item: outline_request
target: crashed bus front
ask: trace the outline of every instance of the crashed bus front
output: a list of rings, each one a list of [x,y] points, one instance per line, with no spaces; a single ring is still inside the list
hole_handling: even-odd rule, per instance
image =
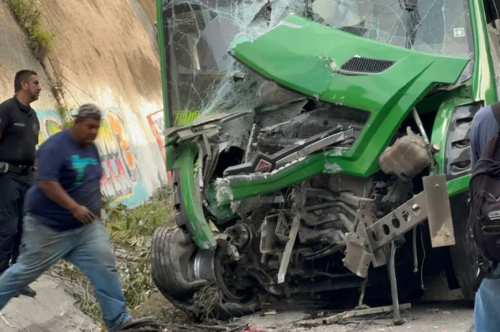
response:
[[[162,55],[165,101],[167,164],[175,185],[176,228],[157,228],[152,247],[153,279],[164,296],[177,306],[198,316],[209,310],[221,317],[241,316],[255,311],[263,301],[307,294],[315,300],[330,298],[334,290],[389,284],[396,300],[396,274],[408,289],[420,288],[423,267],[435,272],[446,266],[451,288],[460,286],[468,299],[473,299],[472,284],[476,255],[467,231],[467,189],[470,173],[469,125],[476,110],[497,100],[492,54],[485,27],[493,20],[481,2],[472,0],[356,1],[319,0],[235,1],[200,0],[158,1],[160,51]],[[199,299],[211,289],[215,305],[208,307]],[[434,251],[424,261],[424,250]]]

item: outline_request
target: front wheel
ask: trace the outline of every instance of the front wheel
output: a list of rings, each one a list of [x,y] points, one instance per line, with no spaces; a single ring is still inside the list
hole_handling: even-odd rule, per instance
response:
[[[162,227],[155,230],[151,247],[152,257],[152,277],[155,284],[164,297],[176,307],[192,315],[198,320],[207,317],[212,317],[222,320],[226,320],[251,314],[257,310],[257,302],[250,298],[239,298],[224,296],[230,292],[228,285],[223,284],[222,278],[218,278],[216,283],[200,279],[193,280],[192,273],[192,260],[197,254],[198,249],[187,235],[179,228],[166,228]],[[214,275],[224,274],[219,260],[203,266],[215,266]],[[208,307],[203,299],[207,295],[215,300]],[[236,299],[241,299],[239,303]]]

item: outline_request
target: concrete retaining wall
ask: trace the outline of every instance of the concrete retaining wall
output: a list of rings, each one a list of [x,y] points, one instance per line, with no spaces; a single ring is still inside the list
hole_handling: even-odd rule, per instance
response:
[[[40,75],[44,90],[39,100],[32,105],[37,111],[42,127],[40,139],[42,143],[48,137],[61,129],[61,119],[57,103],[50,90],[48,77],[63,83],[64,104],[70,108],[89,102],[99,105],[105,114],[98,141],[104,171],[103,192],[115,202],[120,202],[132,207],[144,201],[159,187],[167,181],[162,135],[163,121],[160,68],[152,21],[154,17],[154,0],[93,0],[85,1],[63,0],[45,0],[41,2],[42,26],[55,34],[55,46],[44,61],[43,66],[36,60],[27,46],[24,34],[10,12],[6,0],[0,0],[0,100],[13,96],[13,79],[16,71],[27,68],[36,70]]]

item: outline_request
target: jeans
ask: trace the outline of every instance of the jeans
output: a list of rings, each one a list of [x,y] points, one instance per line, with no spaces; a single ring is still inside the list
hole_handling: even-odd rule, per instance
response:
[[[476,294],[475,300],[474,317],[475,332],[497,332],[500,328],[500,279],[484,279],[481,284]],[[500,265],[493,271],[495,275],[500,274]]]
[[[96,296],[102,311],[102,318],[109,331],[115,331],[124,324],[129,322],[131,318],[126,309],[126,302],[121,290],[121,286],[115,263],[115,258],[110,246],[109,237],[102,223],[97,221],[79,228],[61,232],[56,231],[41,224],[31,215],[26,215],[23,222],[24,232],[22,239],[20,255],[17,262],[0,276],[0,309],[2,309],[15,294],[18,290],[34,281],[60,259],[65,259],[81,269],[89,278],[94,287]]]
[[[0,174],[0,264],[0,273],[4,272],[9,266],[9,262],[12,258],[12,263],[16,262],[18,257],[20,242],[22,231],[22,221],[24,198],[27,191],[33,184],[33,175],[21,175],[11,172]]]

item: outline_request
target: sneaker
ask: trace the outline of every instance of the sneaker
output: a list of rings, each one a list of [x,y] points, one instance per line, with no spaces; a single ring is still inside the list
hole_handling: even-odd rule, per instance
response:
[[[114,329],[113,328],[113,332],[118,332],[122,331],[124,332],[128,330],[138,331],[138,329],[141,329],[147,327],[159,327],[160,325],[152,320],[148,318],[143,318],[139,319],[130,319],[118,327]]]
[[[37,295],[36,291],[31,288],[30,286],[27,286],[23,288],[18,292],[22,295],[29,297],[35,297]]]

